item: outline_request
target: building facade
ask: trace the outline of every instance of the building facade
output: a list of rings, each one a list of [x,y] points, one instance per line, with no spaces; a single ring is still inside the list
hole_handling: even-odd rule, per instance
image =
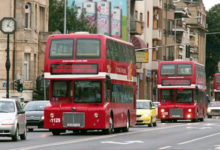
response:
[[[33,90],[36,86],[36,79],[38,75],[42,74],[44,59],[44,54],[46,41],[48,34],[48,17],[49,9],[48,11],[49,4],[49,0],[1,0],[0,11],[0,20],[4,17],[13,17],[17,22],[17,31],[13,34],[10,35],[10,50],[9,48],[11,65],[10,72],[10,83],[9,88],[10,92],[9,96],[19,97],[23,97],[26,102],[32,100]],[[0,88],[0,97],[6,97],[6,87],[4,86],[6,82],[6,71],[5,66],[6,58],[7,40],[7,36],[0,31],[0,56],[2,61],[0,66],[2,71],[1,73],[0,80],[1,87]],[[14,80],[21,79],[24,89],[22,93],[18,93],[14,87]]]

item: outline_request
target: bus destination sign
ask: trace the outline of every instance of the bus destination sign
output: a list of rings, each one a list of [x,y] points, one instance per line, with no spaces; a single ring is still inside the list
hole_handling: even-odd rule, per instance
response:
[[[98,74],[98,65],[96,64],[52,64],[51,67],[51,74]]]
[[[162,80],[162,85],[165,86],[184,86],[191,85],[191,80],[189,79],[166,79]]]

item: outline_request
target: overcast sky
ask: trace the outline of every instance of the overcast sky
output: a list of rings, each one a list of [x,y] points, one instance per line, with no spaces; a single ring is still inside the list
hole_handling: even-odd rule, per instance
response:
[[[203,2],[205,6],[206,10],[210,10],[209,9],[216,4],[219,4],[220,2],[220,0],[203,0]]]

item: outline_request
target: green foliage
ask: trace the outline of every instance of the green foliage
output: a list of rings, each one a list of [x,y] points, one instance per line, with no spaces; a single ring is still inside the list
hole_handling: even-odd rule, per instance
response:
[[[34,89],[33,94],[33,100],[44,100],[44,88],[39,89],[41,90]],[[50,89],[49,87],[50,86],[46,87],[46,100],[50,100],[49,99],[50,94],[49,96],[50,91],[49,93]]]
[[[86,18],[85,15],[86,11],[84,10],[83,9],[82,13],[78,19],[77,16],[77,9],[75,5],[75,1],[74,0],[70,8],[67,5],[66,16],[66,22],[67,30],[72,31],[86,31],[90,33],[96,33],[96,26],[92,25]],[[50,0],[49,3],[50,3],[49,8],[49,31],[53,31],[58,30],[62,33],[63,33],[64,25],[64,0],[62,0],[59,2],[56,0]]]
[[[209,26],[208,29],[210,33],[215,32],[219,32],[219,34],[211,34],[206,35],[206,44],[207,42],[206,49],[206,78],[210,78],[209,77],[213,78],[214,74],[218,71],[218,63],[220,60],[220,24],[220,4],[216,4],[218,5],[213,6],[207,13],[206,19]]]

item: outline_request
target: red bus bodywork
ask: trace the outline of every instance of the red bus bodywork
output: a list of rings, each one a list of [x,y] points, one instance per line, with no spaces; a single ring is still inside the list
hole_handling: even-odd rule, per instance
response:
[[[158,118],[161,119],[161,122],[169,121],[186,120],[190,120],[195,121],[199,120],[203,121],[206,115],[206,85],[205,70],[204,65],[199,64],[194,62],[188,61],[174,60],[176,61],[164,61],[159,63],[158,72],[158,80],[157,89],[158,87],[160,105],[158,107]],[[163,74],[161,70],[164,66],[163,70]],[[174,70],[170,68],[174,68]],[[168,70],[170,69],[173,71]],[[167,70],[167,75],[166,73]]]
[[[220,73],[216,73],[214,76],[214,81],[213,86],[214,84],[214,89],[215,101],[220,101]]]
[[[57,135],[64,130],[82,131],[103,129],[110,129],[110,116],[113,116],[113,128],[117,131],[120,129],[124,129],[127,125],[127,116],[129,119],[129,126],[134,126],[136,122],[136,67],[135,62],[130,61],[126,63],[107,59],[107,41],[116,42],[121,44],[121,46],[133,48],[132,44],[103,35],[93,34],[71,34],[67,35],[55,35],[49,36],[46,44],[45,61],[44,76],[46,80],[50,80],[50,104],[45,107],[44,114],[44,127],[52,131],[58,131]],[[75,90],[74,83],[79,81],[81,82],[86,81],[100,81],[101,85],[101,96],[102,98],[100,103],[76,103],[74,92]],[[100,40],[101,46],[101,53],[99,59],[76,58],[76,43],[77,39],[96,39]],[[66,59],[50,59],[50,52],[49,52],[52,40],[58,40],[60,39],[74,39],[74,44],[73,57]],[[57,82],[65,81],[68,85],[66,97],[57,97],[53,96],[53,83]],[[108,78],[110,78],[112,89],[106,89],[106,83]],[[51,68],[55,63],[57,68],[53,70],[53,74],[51,73],[52,69]],[[124,94],[128,91],[131,93],[129,98]],[[92,69],[91,64],[97,65],[98,67]],[[119,93],[118,89],[123,89],[123,95],[121,90]],[[70,73],[77,72],[74,74]]]

